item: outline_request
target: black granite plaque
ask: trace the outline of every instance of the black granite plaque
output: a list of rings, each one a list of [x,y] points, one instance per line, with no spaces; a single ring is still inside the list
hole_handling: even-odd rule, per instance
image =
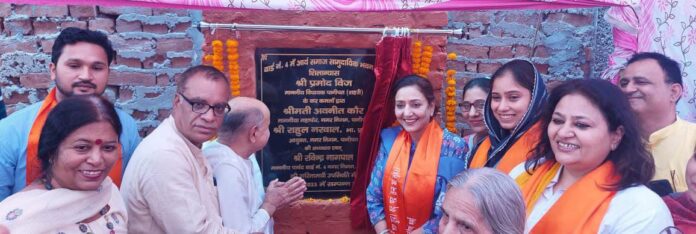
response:
[[[270,108],[271,114],[270,128],[271,134],[268,144],[257,156],[263,175],[265,185],[277,178],[284,182],[293,176],[299,176],[306,179],[308,190],[304,197],[321,198],[337,198],[349,194],[354,176],[355,162],[359,134],[370,99],[375,79],[373,68],[375,57],[373,49],[278,49],[258,48],[256,52],[257,95]]]

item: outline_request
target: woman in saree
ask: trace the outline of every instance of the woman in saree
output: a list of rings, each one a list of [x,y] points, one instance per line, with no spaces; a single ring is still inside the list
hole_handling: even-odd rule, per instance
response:
[[[543,113],[541,124],[544,130],[539,145],[535,148],[533,157],[513,170],[510,174],[520,186],[526,206],[527,218],[524,233],[659,233],[674,224],[665,204],[659,196],[644,185],[653,177],[655,169],[653,159],[643,144],[636,119],[631,109],[627,99],[619,89],[608,81],[596,79],[566,81],[551,92],[548,108]]]
[[[12,233],[127,233],[127,216],[124,204],[118,189],[106,175],[120,156],[120,145],[118,137],[122,128],[114,107],[108,100],[96,95],[70,97],[60,102],[49,114],[40,136],[38,157],[41,163],[42,176],[21,191],[5,199],[0,205],[0,224],[6,227]]]
[[[433,117],[436,111],[435,98],[432,86],[428,80],[417,76],[411,75],[397,81],[392,91],[392,96],[395,102],[394,111],[400,126],[382,129],[380,147],[367,191],[367,204],[368,212],[376,233],[409,233],[421,231],[425,233],[437,233],[438,223],[442,215],[441,205],[448,181],[465,168],[467,164],[465,156],[468,150],[465,143],[459,136],[441,128]]]
[[[470,168],[492,167],[506,173],[520,163],[524,162],[531,151],[538,141],[540,129],[538,122],[541,111],[546,102],[547,92],[544,82],[537,70],[531,62],[524,60],[512,60],[495,71],[491,77],[491,91],[486,101],[484,109],[484,118],[489,134],[477,148],[470,164]]]

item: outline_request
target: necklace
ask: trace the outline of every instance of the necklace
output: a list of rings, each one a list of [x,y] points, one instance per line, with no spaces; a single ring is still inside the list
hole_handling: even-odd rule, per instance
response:
[[[104,217],[104,218],[106,222],[106,226],[109,231],[110,234],[115,234],[114,226],[113,222],[109,219],[108,215],[106,215],[110,209],[110,207],[108,204],[102,208],[99,212],[100,216]],[[78,223],[79,230],[83,233],[91,234],[95,233],[92,229],[90,225],[87,223]]]
[[[44,185],[45,189],[48,190],[52,190],[54,187],[50,184],[50,180],[48,175],[47,175],[45,176],[41,179],[41,180]]]

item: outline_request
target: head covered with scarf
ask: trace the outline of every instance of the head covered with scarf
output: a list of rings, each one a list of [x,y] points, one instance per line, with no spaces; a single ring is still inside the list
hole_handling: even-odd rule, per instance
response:
[[[536,68],[530,61],[524,60],[512,60],[495,71],[491,77],[491,87],[495,83],[497,78],[508,72],[512,74],[516,82],[523,86],[520,82],[523,76],[533,74],[533,83],[530,90],[531,96],[530,102],[525,113],[521,119],[512,130],[504,129],[494,115],[491,105],[491,95],[486,99],[484,111],[484,120],[489,132],[489,138],[491,146],[488,152],[488,159],[485,166],[490,167],[494,167],[500,160],[509,148],[540,119],[543,108],[547,101],[548,97],[546,86],[540,74]],[[492,93],[492,89],[489,93]]]

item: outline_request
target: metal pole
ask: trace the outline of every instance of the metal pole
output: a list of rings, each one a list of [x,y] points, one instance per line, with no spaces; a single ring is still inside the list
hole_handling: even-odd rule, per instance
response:
[[[269,25],[255,24],[223,23],[210,23],[201,21],[199,25],[202,28],[222,29],[256,31],[296,31],[319,32],[353,33],[383,33],[387,30],[393,30],[396,28],[363,28],[341,27],[304,26],[286,25]],[[415,34],[445,34],[462,37],[464,34],[462,29],[409,29],[409,32]]]

